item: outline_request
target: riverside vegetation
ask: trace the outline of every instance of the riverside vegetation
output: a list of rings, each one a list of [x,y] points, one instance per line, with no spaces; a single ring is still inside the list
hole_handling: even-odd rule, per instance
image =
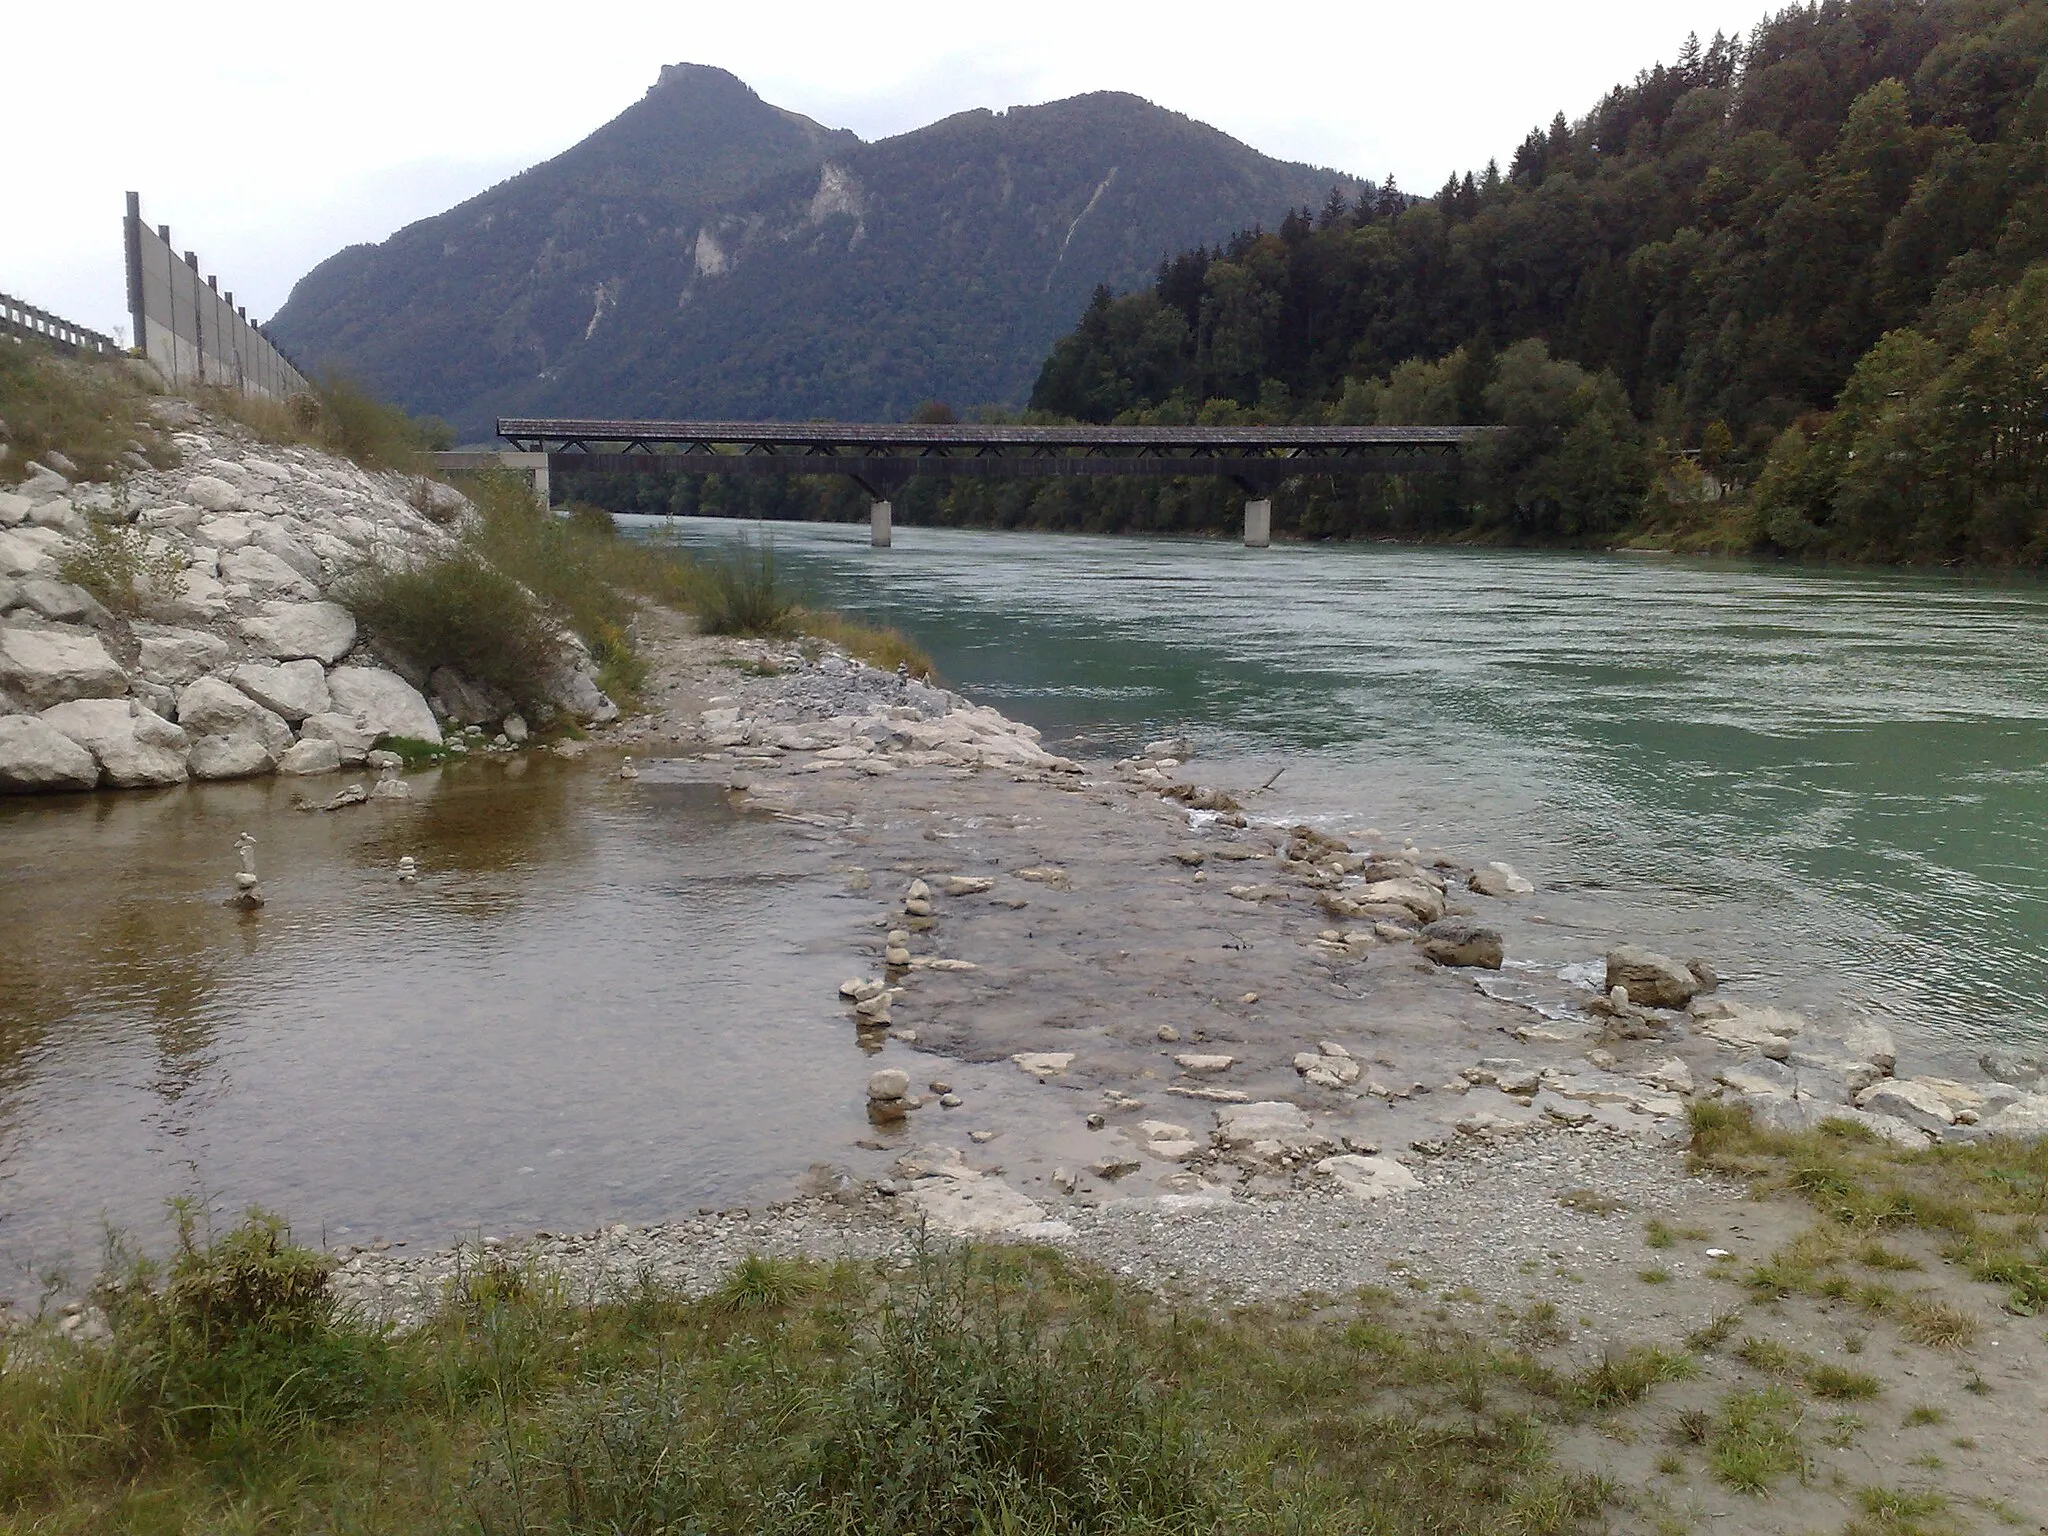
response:
[[[489,471],[452,486],[431,476],[427,450],[444,435],[340,383],[281,404],[208,393],[199,401],[157,396],[122,362],[59,358],[37,346],[9,346],[0,357],[0,485],[0,560],[0,719],[7,744],[0,779],[11,790],[143,785],[355,766],[387,737],[415,751],[440,751],[446,720],[461,734],[501,728],[503,749],[526,739],[528,722],[570,733],[632,704],[641,677],[633,620],[647,601],[691,611],[712,632],[794,633],[818,629],[855,653],[930,668],[902,636],[800,609],[776,583],[771,549],[697,563],[671,548],[617,539],[604,513],[552,517],[536,504],[522,477]]]

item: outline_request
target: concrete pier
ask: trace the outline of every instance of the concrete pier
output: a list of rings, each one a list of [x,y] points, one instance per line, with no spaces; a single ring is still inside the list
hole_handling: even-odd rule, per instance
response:
[[[871,547],[886,548],[891,546],[893,513],[892,502],[885,500],[874,500],[871,505]]]
[[[1265,548],[1271,545],[1271,500],[1261,499],[1245,501],[1243,545],[1248,548]]]

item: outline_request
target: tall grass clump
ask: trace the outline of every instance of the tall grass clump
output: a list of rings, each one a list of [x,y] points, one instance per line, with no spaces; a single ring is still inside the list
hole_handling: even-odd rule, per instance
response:
[[[524,586],[468,548],[462,548],[410,568],[367,566],[343,582],[340,596],[367,629],[426,671],[445,665],[511,696],[524,709],[545,700],[548,678],[567,660],[564,645],[539,601]]]
[[[115,475],[127,454],[137,454],[159,468],[177,463],[176,449],[162,437],[148,411],[150,392],[125,361],[92,356],[64,357],[37,341],[0,340],[0,471],[0,487],[15,485],[29,477],[31,464],[53,450],[68,457],[78,469],[70,478],[103,481]]]
[[[215,414],[238,422],[263,441],[310,446],[349,460],[370,471],[395,470],[416,475],[426,472],[429,452],[449,447],[453,440],[452,429],[436,419],[415,417],[377,398],[352,380],[332,375],[313,388],[280,402],[230,389],[197,388],[192,397]]]
[[[741,538],[732,548],[702,566],[700,591],[696,605],[702,630],[714,635],[768,637],[792,633],[798,608],[778,578],[772,542]]]

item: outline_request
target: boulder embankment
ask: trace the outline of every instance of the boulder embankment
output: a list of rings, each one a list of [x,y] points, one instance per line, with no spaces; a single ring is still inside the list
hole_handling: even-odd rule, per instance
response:
[[[379,742],[394,738],[458,748],[480,740],[508,748],[526,739],[532,715],[603,721],[617,714],[571,636],[548,700],[520,712],[511,698],[443,666],[429,672],[364,632],[345,600],[349,580],[370,567],[405,568],[453,549],[473,508],[455,487],[393,471],[374,472],[308,447],[271,445],[172,399],[155,403],[182,462],[161,470],[138,458],[119,485],[74,483],[67,462],[37,464],[24,484],[0,494],[0,794],[139,788],[276,773],[315,774],[360,765]]]

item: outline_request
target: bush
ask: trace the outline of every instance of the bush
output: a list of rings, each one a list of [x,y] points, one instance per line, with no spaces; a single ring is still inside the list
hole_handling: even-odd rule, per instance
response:
[[[281,1219],[256,1209],[228,1234],[202,1244],[190,1209],[179,1208],[177,1245],[163,1276],[149,1261],[138,1261],[100,1292],[114,1328],[113,1354],[125,1369],[131,1414],[140,1409],[151,1429],[168,1439],[239,1455],[258,1452],[311,1425],[347,1422],[369,1408],[385,1359],[380,1340],[337,1322],[326,1256],[293,1244]]]
[[[130,614],[139,613],[156,601],[175,597],[186,559],[169,545],[152,541],[145,531],[113,517],[94,515],[84,531],[66,546],[57,561],[60,578],[83,588],[109,609]]]
[[[466,549],[409,569],[364,568],[343,584],[341,595],[367,629],[425,670],[447,665],[478,682],[503,690],[524,708],[544,702],[548,677],[566,660],[563,644],[536,598],[509,575]]]

